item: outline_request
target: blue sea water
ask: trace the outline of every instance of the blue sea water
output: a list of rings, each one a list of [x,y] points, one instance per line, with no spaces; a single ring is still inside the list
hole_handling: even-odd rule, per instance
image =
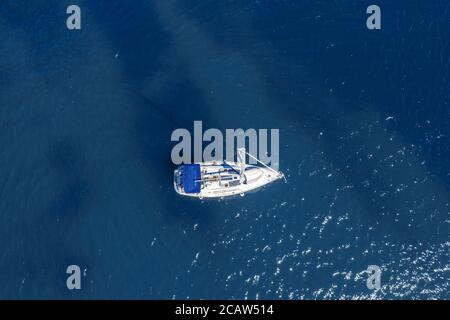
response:
[[[450,149],[450,3],[443,0],[375,1],[382,11],[382,30],[370,31],[366,28],[366,8],[374,1],[358,0],[277,1],[261,0],[238,1],[148,0],[124,1],[5,0],[0,8],[0,299],[118,299],[366,299],[449,299]],[[193,120],[202,120],[204,128],[280,128],[280,169],[286,173],[288,183],[277,182],[260,191],[241,198],[218,201],[198,201],[177,196],[172,188],[171,133],[177,128],[193,129]],[[82,290],[66,289],[66,268],[74,263],[83,269]],[[67,5],[79,4],[82,15],[82,30],[66,30]],[[382,271],[380,291],[366,288],[368,265],[378,265]]]

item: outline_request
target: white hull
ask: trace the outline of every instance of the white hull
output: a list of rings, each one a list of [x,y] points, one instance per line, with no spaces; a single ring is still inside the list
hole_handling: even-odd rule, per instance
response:
[[[236,162],[228,162],[224,163],[212,162],[199,163],[199,177],[195,179],[196,183],[195,187],[189,186],[190,189],[187,193],[181,182],[182,173],[179,169],[175,170],[174,188],[178,194],[191,197],[202,198],[220,198],[232,196],[242,196],[246,193],[255,190],[284,177],[282,173],[268,168],[258,166],[248,165]],[[239,174],[241,169],[244,169],[244,175]]]

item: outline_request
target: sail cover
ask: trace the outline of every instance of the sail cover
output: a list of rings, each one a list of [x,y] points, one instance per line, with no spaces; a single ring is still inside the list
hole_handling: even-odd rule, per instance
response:
[[[201,188],[201,181],[198,181],[201,179],[200,166],[199,164],[184,164],[186,165],[182,165],[183,179],[183,187],[185,192],[188,193],[199,193]]]

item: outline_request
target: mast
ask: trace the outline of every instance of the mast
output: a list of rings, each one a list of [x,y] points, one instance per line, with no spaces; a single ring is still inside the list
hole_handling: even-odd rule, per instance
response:
[[[244,178],[245,180],[245,174],[244,176],[245,168],[245,158],[246,152],[245,148],[238,148],[238,154],[237,158],[238,162],[240,165],[240,179],[242,182]]]

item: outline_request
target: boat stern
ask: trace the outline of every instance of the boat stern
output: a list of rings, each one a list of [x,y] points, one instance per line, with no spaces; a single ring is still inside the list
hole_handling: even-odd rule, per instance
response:
[[[174,188],[177,193],[181,194],[183,193],[182,186],[182,166],[178,167],[174,170],[174,179],[173,184],[174,182]]]
[[[174,171],[174,188],[177,193],[184,195],[195,196],[199,194],[201,190],[201,179],[200,164],[184,164],[177,167]]]

